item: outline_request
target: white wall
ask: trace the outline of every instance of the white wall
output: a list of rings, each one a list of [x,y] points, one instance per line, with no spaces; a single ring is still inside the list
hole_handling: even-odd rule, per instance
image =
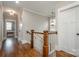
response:
[[[44,30],[48,30],[48,18],[43,16],[38,15],[25,10],[23,10],[22,17],[22,23],[21,21],[22,25],[22,29],[20,30],[20,34],[22,35],[19,36],[21,41],[22,41],[22,43],[30,42],[30,38],[31,38],[29,34],[26,33],[26,31],[31,31],[29,30],[34,29],[36,31],[43,32]],[[40,38],[34,40],[34,44],[35,42],[34,46],[37,50],[42,52],[41,49],[42,51],[42,47],[41,47],[43,43],[38,39]]]
[[[3,19],[2,8],[2,3],[0,3],[0,47],[1,47],[3,35]]]

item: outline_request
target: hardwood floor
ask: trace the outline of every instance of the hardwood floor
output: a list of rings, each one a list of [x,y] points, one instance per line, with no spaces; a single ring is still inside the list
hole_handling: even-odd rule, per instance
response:
[[[10,53],[9,57],[42,57],[42,56],[39,52],[34,49],[31,49],[31,45],[27,43],[22,45],[21,44],[17,47],[19,47],[17,51],[16,49],[11,55]],[[76,57],[74,55],[67,53],[63,51],[56,51],[56,57]],[[5,51],[4,53],[1,49],[0,51],[0,55],[1,57],[5,57],[6,56],[5,53]],[[49,55],[49,57],[50,57],[50,56]]]
[[[56,57],[77,57],[73,55],[63,51],[56,51]]]
[[[11,57],[40,57],[41,55],[39,52],[34,49],[31,49],[31,45],[27,43],[26,44],[20,45],[19,45],[17,50],[14,50],[14,52],[8,55]],[[0,55],[1,57],[5,57],[6,55],[4,51],[0,50]]]

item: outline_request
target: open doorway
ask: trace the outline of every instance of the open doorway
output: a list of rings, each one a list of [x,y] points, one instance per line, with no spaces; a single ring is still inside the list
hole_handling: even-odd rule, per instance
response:
[[[5,31],[6,37],[16,37],[16,21],[14,20],[6,20],[5,23]]]
[[[4,11],[3,16],[4,19],[3,24],[4,22],[3,29],[4,27],[3,35],[4,33],[3,38],[5,39],[10,38],[14,38],[18,39],[18,18],[17,14],[12,14],[10,14],[10,12]],[[11,10],[11,13],[14,11],[12,10]]]

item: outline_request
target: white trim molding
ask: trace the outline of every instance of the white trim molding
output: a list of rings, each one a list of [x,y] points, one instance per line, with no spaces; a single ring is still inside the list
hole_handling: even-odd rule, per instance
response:
[[[38,12],[30,9],[24,8],[22,9],[35,14],[42,16],[47,17],[49,16],[45,15],[45,13]]]
[[[60,12],[71,8],[75,7],[79,5],[79,4],[78,0],[77,2],[75,2],[71,4],[70,4],[58,9],[59,12],[60,10]]]

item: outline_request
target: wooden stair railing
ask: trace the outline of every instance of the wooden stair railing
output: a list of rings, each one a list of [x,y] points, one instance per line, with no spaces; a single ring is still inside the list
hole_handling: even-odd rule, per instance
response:
[[[31,48],[35,48],[33,47],[34,45],[32,44],[34,44],[33,40],[34,42],[34,34],[43,34],[43,38],[44,42],[43,47],[43,57],[48,57],[48,52],[49,54],[48,50],[49,52],[48,40],[48,35],[51,34],[57,34],[57,32],[54,32],[50,33],[47,31],[43,31],[43,33],[39,32],[35,32],[34,30],[31,30],[31,32],[27,31],[27,33],[31,34]]]
[[[44,33],[43,37],[44,41],[43,48],[43,56],[46,57],[48,56],[48,50],[49,52],[48,48],[49,50],[48,43],[48,31],[44,31],[43,35]]]
[[[34,45],[34,41],[33,43],[34,39],[34,30],[31,30],[31,48],[35,48],[33,47]]]
[[[25,31],[31,35],[31,48],[35,48],[33,47],[34,45],[34,41],[33,43],[34,39],[34,36],[35,38],[34,34],[44,34],[40,32],[36,32],[33,30],[30,31],[32,32],[27,31]],[[42,39],[44,39],[39,36],[38,37]]]

